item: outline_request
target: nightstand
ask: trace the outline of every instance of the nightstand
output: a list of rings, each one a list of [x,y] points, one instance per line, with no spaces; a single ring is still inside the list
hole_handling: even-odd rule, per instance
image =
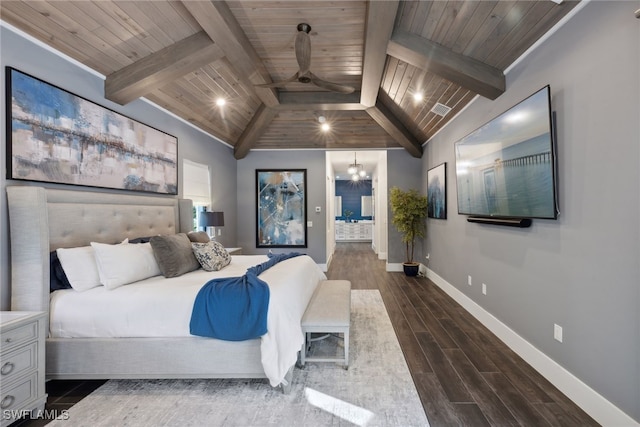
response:
[[[242,255],[242,247],[236,247],[232,248],[226,248],[226,249],[230,255]]]
[[[0,313],[0,376],[1,380],[0,393],[0,426],[4,427],[21,417],[32,411],[36,412],[44,410],[47,396],[45,392],[45,334],[46,312],[7,311]]]

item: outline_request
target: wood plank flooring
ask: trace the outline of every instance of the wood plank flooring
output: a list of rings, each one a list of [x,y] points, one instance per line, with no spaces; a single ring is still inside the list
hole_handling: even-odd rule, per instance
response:
[[[408,278],[402,273],[389,273],[385,271],[385,261],[378,260],[368,243],[339,243],[327,274],[330,279],[346,279],[352,281],[352,289],[379,289],[431,426],[435,427],[446,426],[594,426],[599,425],[519,357],[432,282],[424,278]],[[48,402],[47,409],[67,410],[105,381],[47,381]],[[46,424],[43,420],[22,420],[13,425],[36,427]]]
[[[431,426],[598,426],[595,421],[526,363],[472,316],[432,282],[425,278],[410,278],[401,273],[389,273],[385,271],[385,261],[379,261],[368,243],[338,243],[327,276],[331,279],[351,279],[353,289],[379,289],[385,304]]]

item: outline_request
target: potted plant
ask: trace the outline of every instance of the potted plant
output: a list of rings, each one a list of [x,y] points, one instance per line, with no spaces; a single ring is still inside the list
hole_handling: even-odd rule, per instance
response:
[[[346,216],[346,222],[351,222],[350,218],[353,214],[353,212],[349,210],[345,210],[344,213],[345,218]]]
[[[419,194],[415,189],[404,191],[397,187],[393,187],[390,191],[390,202],[392,213],[392,223],[402,235],[402,240],[406,245],[406,260],[403,264],[405,274],[409,276],[414,276],[418,274],[419,263],[414,262],[414,248],[416,239],[425,237],[426,230],[427,202],[427,196]]]

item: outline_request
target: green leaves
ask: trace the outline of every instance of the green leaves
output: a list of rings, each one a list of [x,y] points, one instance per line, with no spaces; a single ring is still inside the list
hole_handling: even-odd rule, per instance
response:
[[[393,216],[392,223],[402,235],[402,241],[406,243],[407,255],[407,262],[413,262],[413,256],[415,239],[425,237],[426,231],[426,224],[425,219],[427,215],[427,197],[419,193],[413,189],[404,191],[397,187],[392,187],[390,191],[390,203]]]

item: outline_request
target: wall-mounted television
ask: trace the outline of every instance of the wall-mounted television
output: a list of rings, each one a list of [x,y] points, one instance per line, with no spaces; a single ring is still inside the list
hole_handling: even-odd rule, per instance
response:
[[[559,213],[558,209],[556,183],[556,163],[553,118],[551,107],[549,86],[546,86],[455,143],[456,172],[458,213],[477,217],[517,219],[526,218],[556,219]]]

